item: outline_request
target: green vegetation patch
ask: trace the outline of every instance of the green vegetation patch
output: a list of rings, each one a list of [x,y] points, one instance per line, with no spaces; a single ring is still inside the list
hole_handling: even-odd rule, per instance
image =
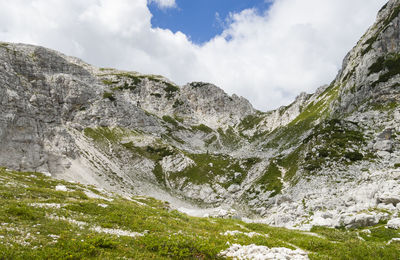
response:
[[[239,125],[239,129],[243,130],[252,129],[258,125],[264,118],[260,115],[254,114],[256,115],[249,115],[244,118],[240,123]]]
[[[282,188],[282,182],[280,178],[282,177],[282,173],[276,163],[272,162],[271,161],[266,171],[262,176],[261,178],[257,180],[256,184],[260,184],[263,185],[263,190],[273,191],[272,195],[270,196],[274,196],[280,193]]]
[[[135,90],[137,86],[133,83],[124,82],[123,85],[112,88],[112,90],[121,90],[119,91],[126,90],[131,90],[131,91]]]
[[[212,182],[216,176],[227,176],[227,181],[223,183],[219,183],[224,187],[228,187],[234,183],[240,183],[244,179],[247,174],[247,171],[251,168],[251,163],[241,165],[241,161],[225,155],[199,154],[188,154],[187,156],[192,159],[195,163],[195,165],[189,167],[180,172],[172,173],[170,174],[170,178],[174,180],[186,178],[185,185],[192,183],[197,184],[204,184]],[[235,173],[240,173],[240,177],[235,177]]]
[[[150,146],[140,147],[134,146],[133,142],[131,142],[123,144],[124,147],[142,156],[157,162],[161,161],[163,157],[169,156],[174,154],[175,152],[168,147],[162,146]]]
[[[116,83],[117,83],[119,82],[115,82],[113,81],[108,79],[104,79],[103,81],[102,79],[102,83],[106,85],[112,85]]]
[[[154,96],[158,98],[161,98],[163,96],[161,94],[157,93],[152,93],[149,95]]]
[[[204,141],[206,145],[206,146],[210,146],[212,144],[216,141],[218,140],[216,139],[218,139],[216,135],[213,135],[211,138],[207,139]]]
[[[191,130],[197,131],[201,131],[208,134],[213,132],[213,130],[209,127],[203,124],[199,124],[201,125],[197,125],[190,127],[193,129]]]
[[[394,101],[390,101],[385,103],[384,102],[374,103],[371,104],[371,109],[378,111],[391,111],[398,107],[400,104],[399,102]]]
[[[172,84],[167,82],[162,82],[167,86],[164,89],[164,91],[167,93],[166,96],[169,100],[170,99],[174,97],[176,93],[177,92],[179,91],[179,87],[176,86]]]
[[[365,139],[363,134],[354,123],[338,120],[340,119],[332,119],[324,122],[315,127],[311,135],[310,135],[302,142],[309,147],[305,159],[305,169],[311,172],[312,171],[318,170],[328,161],[340,161],[345,162],[347,158],[352,162],[358,161],[363,159],[364,155],[358,151],[351,151],[355,147],[359,147],[365,143]],[[311,148],[317,148],[314,153]]]
[[[109,143],[107,142],[117,143],[121,141],[124,136],[135,135],[138,133],[120,128],[99,127],[97,128],[88,128],[84,129],[84,134],[88,137],[89,137],[97,143]]]
[[[137,85],[141,83],[143,77],[141,76],[136,75],[129,73],[115,73],[110,75],[114,75],[116,76],[120,79],[127,78],[131,80],[133,84],[133,85]]]
[[[223,129],[219,128],[218,127],[217,131],[219,135],[219,138],[222,144],[223,145],[230,148],[235,148],[239,147],[240,141],[241,143],[241,138],[231,126],[230,126],[224,131]]]
[[[199,88],[205,86],[209,85],[207,84],[209,83],[199,82],[194,82],[190,83],[190,86],[193,88]]]
[[[292,147],[297,144],[298,144],[302,137],[315,126],[315,122],[318,120],[324,119],[329,116],[329,110],[330,104],[338,98],[340,86],[331,84],[318,98],[318,101],[310,103],[303,111],[300,115],[286,126],[276,129],[271,133],[269,135],[270,139],[264,146],[264,148],[278,148],[282,150]]]
[[[104,92],[103,95],[103,99],[109,99],[111,101],[115,101],[116,99],[113,94],[114,93],[108,92]]]
[[[173,108],[177,108],[185,104],[184,103],[184,102],[178,99],[176,99],[173,105]]]
[[[372,87],[374,87],[378,84],[383,82],[387,82],[390,78],[399,74],[400,74],[400,54],[398,53],[392,53],[384,57],[379,57],[376,62],[369,67],[369,75],[375,73],[384,72],[380,75],[378,80],[372,83]]]
[[[173,118],[167,115],[163,116],[162,119],[166,122],[171,124],[176,127],[180,126],[179,125],[178,121],[177,121]]]
[[[150,145],[144,146],[136,146],[134,142],[125,140],[132,136],[140,135],[140,133],[126,129],[120,128],[99,127],[100,128],[87,128],[83,131],[85,135],[93,140],[97,146],[107,152],[109,151],[110,145],[112,145],[117,157],[118,157],[118,152],[123,153],[130,153],[132,157],[143,157],[151,160],[155,162],[156,166],[153,170],[153,172],[160,184],[164,184],[164,175],[160,166],[159,163],[163,158],[167,156],[174,155],[177,151],[172,147],[165,145],[160,142],[156,142]]]

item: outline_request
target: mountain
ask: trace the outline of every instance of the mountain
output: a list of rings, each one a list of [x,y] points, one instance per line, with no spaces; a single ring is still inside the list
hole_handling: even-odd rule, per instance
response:
[[[234,95],[230,96],[213,84],[194,82],[180,87],[163,77],[107,68],[97,68],[82,61],[42,47],[22,44],[0,43],[0,165],[14,170],[42,172],[56,178],[90,184],[124,195],[145,195],[169,201],[173,207],[195,215],[235,215],[239,217],[256,219],[267,224],[308,229],[312,226],[346,227],[351,228],[374,225],[397,217],[400,206],[400,90],[400,2],[391,0],[379,12],[376,23],[371,27],[344,59],[342,68],[331,84],[321,87],[313,94],[301,93],[292,104],[273,111],[263,112],[255,110],[246,99]]]

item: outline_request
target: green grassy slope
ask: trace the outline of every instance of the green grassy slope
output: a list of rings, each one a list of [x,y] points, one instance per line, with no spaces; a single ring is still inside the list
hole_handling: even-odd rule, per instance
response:
[[[85,186],[52,179],[37,173],[28,173],[14,172],[0,169],[0,259],[116,259],[120,258],[131,259],[218,259],[221,251],[229,247],[228,243],[264,245],[270,247],[285,247],[293,249],[297,247],[309,252],[310,259],[398,259],[400,255],[400,244],[386,244],[391,238],[400,236],[399,231],[386,229],[382,226],[375,227],[368,233],[358,230],[349,231],[320,228],[314,228],[312,234],[267,226],[262,224],[251,224],[229,219],[193,218],[170,209],[167,204],[150,198],[142,197],[124,198],[114,194],[107,194],[91,186]],[[225,236],[223,232],[235,230],[246,232],[258,232],[259,236],[249,237],[243,234]]]

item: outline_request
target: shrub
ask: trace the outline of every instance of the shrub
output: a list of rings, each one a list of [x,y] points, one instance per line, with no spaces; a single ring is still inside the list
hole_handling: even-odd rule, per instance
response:
[[[312,171],[317,170],[321,168],[321,162],[319,161],[312,161],[310,162],[303,168],[309,171]]]
[[[224,243],[217,243],[212,241],[208,238],[206,239],[199,237],[180,234],[169,235],[169,236],[162,234],[151,234],[143,237],[139,239],[139,244],[140,244],[149,251],[156,252],[162,256],[169,257],[176,259],[214,259],[218,258],[218,253],[225,247]]]
[[[352,161],[358,161],[363,159],[364,158],[363,154],[362,154],[358,152],[346,152],[345,155],[346,158],[351,160]]]
[[[110,101],[114,101],[116,100],[113,94],[114,93],[108,92],[104,92],[103,95],[103,99],[109,99]]]
[[[164,90],[169,93],[174,92],[180,91],[179,90],[179,88],[178,87],[173,85],[169,83],[164,82],[167,86]]]
[[[132,90],[132,91],[136,89],[136,85],[132,83],[133,84],[128,84],[127,82],[123,82],[125,83],[121,86],[116,87],[111,90],[124,90],[129,89],[127,90]]]
[[[117,243],[113,241],[110,237],[102,236],[97,236],[88,241],[88,243],[93,245],[94,246],[98,248],[109,249],[113,249],[117,247]]]
[[[149,95],[154,96],[158,98],[161,98],[162,95],[158,93],[152,93]]]
[[[319,153],[319,157],[328,157],[329,155],[329,151],[326,149],[321,149],[317,152]]]
[[[184,104],[184,102],[178,99],[176,99],[173,105],[173,108],[176,108]]]
[[[194,82],[190,83],[190,87],[191,86],[194,88],[200,88],[200,87],[208,85],[207,83],[199,82]]]

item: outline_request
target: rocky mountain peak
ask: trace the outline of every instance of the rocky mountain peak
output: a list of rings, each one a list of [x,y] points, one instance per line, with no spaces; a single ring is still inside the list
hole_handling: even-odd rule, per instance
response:
[[[341,100],[337,102],[336,108],[339,113],[344,111],[349,112],[359,108],[378,103],[389,103],[393,101],[388,97],[393,97],[396,92],[396,85],[400,71],[398,67],[399,62],[400,40],[400,19],[399,15],[400,11],[400,2],[390,0],[379,12],[375,23],[366,33],[343,61],[343,66],[334,83],[336,85],[341,85],[340,92]]]

